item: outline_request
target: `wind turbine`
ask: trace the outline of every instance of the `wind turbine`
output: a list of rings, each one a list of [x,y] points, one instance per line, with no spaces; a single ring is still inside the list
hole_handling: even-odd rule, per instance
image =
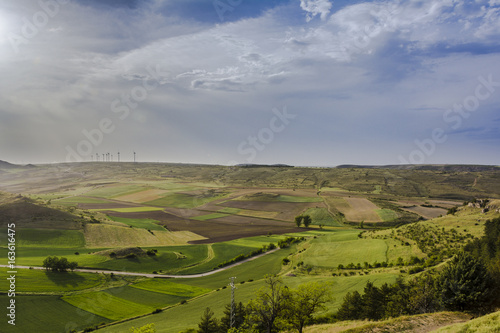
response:
[[[134,156],[134,164],[136,161],[136,152],[135,151],[133,152]]]

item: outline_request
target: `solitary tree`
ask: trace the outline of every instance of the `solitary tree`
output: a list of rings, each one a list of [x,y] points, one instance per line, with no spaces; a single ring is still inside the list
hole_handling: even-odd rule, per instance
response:
[[[328,302],[332,299],[328,289],[328,285],[315,282],[310,282],[312,283],[303,284],[291,292],[292,296],[292,300],[290,303],[290,309],[288,318],[294,328],[298,330],[299,333],[302,333],[304,325],[312,319],[312,315],[317,311],[325,309],[324,304]]]

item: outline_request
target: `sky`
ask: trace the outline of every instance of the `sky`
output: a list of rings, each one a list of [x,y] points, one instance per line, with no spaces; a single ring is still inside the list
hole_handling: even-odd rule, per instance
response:
[[[0,2],[0,159],[19,164],[113,160],[128,161],[150,162],[222,164],[287,164],[299,166],[333,166],[343,164],[385,165],[390,164],[500,164],[500,0],[356,1],[320,0],[17,0]]]

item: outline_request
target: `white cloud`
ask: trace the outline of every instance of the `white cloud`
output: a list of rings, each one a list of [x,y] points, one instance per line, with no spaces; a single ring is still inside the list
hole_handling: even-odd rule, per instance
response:
[[[308,13],[306,17],[307,22],[311,21],[315,16],[320,15],[321,20],[325,20],[329,14],[332,7],[332,3],[328,0],[302,0],[300,5],[302,9]]]

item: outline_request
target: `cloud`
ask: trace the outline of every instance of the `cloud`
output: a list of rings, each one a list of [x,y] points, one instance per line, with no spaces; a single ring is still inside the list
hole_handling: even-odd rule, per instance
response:
[[[188,13],[200,1],[192,0],[183,8],[184,1],[116,1],[114,6],[104,6],[72,1],[15,55],[8,43],[0,43],[0,69],[6,79],[0,83],[0,151],[14,161],[27,151],[36,161],[64,159],[66,145],[76,146],[85,137],[82,131],[96,129],[103,118],[110,118],[117,129],[104,137],[102,144],[93,148],[97,152],[137,149],[142,159],[213,163],[224,163],[230,160],[245,161],[237,150],[238,144],[269,125],[273,108],[287,107],[297,118],[259,153],[255,162],[326,165],[354,162],[387,164],[398,163],[397,155],[412,151],[416,139],[422,140],[437,127],[447,127],[442,114],[472,94],[481,76],[493,75],[494,81],[500,81],[498,58],[500,52],[497,3],[457,1],[365,1],[335,9],[329,1],[301,1],[301,8],[294,2],[277,1],[245,11],[251,1],[234,8],[232,21],[225,23],[194,19]],[[453,135],[445,148],[456,149],[465,144],[475,151],[482,150],[481,136],[491,139],[498,132],[497,111],[500,95],[493,95],[463,122],[463,128],[487,128],[472,135]],[[40,9],[36,2],[20,0],[9,5],[9,30],[20,32],[23,17],[31,17]],[[116,99],[124,106],[134,91],[138,92],[144,83],[158,83],[142,101],[131,103],[129,117],[122,119],[111,108]],[[438,150],[427,162],[439,162],[450,157]],[[310,23],[303,21],[304,10]],[[322,20],[311,22],[318,14]],[[163,9],[178,8],[172,13]]]
[[[306,17],[307,22],[311,21],[315,16],[320,15],[321,20],[325,20],[329,14],[332,7],[331,1],[327,0],[302,0],[300,5],[302,9],[308,13]]]

